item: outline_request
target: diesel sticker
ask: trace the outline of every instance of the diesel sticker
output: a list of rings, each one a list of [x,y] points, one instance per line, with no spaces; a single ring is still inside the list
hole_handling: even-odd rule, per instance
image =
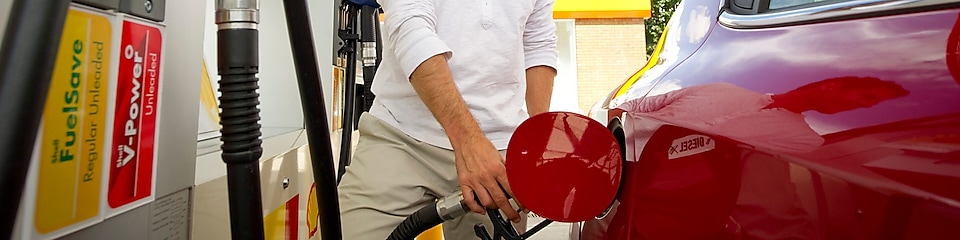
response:
[[[681,138],[675,139],[672,143],[668,153],[668,159],[673,159],[690,156],[712,150],[715,148],[715,141],[709,137],[702,135],[695,134],[693,135],[689,135]]]

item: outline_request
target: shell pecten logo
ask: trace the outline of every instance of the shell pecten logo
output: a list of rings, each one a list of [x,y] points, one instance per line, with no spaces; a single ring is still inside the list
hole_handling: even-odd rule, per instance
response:
[[[279,207],[268,214],[264,217],[265,239],[270,240],[294,240],[299,239],[299,216],[298,218],[300,201],[299,202],[299,193],[288,200]]]

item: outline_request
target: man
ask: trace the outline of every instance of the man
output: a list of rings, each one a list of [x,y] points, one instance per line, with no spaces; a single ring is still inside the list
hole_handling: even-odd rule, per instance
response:
[[[504,151],[514,128],[528,116],[548,111],[557,60],[555,26],[552,19],[553,0],[380,0],[385,13],[383,59],[372,90],[377,96],[369,113],[362,116],[359,123],[360,139],[353,159],[339,186],[342,223],[345,239],[384,239],[407,216],[436,199],[461,189],[471,211],[482,214],[472,214],[444,223],[445,239],[474,239],[473,225],[486,219],[485,208],[501,209],[510,220],[518,223],[520,216],[507,200],[511,190],[507,182],[503,160]]]

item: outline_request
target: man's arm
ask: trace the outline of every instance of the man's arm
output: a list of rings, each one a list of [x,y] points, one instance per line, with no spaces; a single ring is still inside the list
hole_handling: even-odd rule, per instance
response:
[[[530,116],[549,111],[550,104],[556,70],[551,67],[545,66],[535,66],[526,70],[526,81],[527,85],[526,94],[526,99],[527,109]]]
[[[520,216],[508,202],[506,196],[500,187],[502,185],[508,194],[512,194],[508,184],[502,158],[497,150],[481,130],[477,122],[469,111],[458,89],[453,81],[451,72],[444,56],[437,55],[428,59],[419,65],[410,77],[410,82],[422,100],[443,128],[451,143],[456,157],[456,164],[461,190],[468,205],[472,211],[479,213],[485,213],[484,208],[474,201],[474,193],[486,207],[502,209],[508,218],[516,222],[520,220]]]
[[[468,206],[474,212],[485,213],[485,209],[474,200],[475,193],[485,207],[502,209],[510,220],[519,221],[519,216],[508,202],[498,183],[503,185],[508,194],[512,193],[507,183],[503,160],[498,151],[484,134],[470,112],[453,80],[446,59],[452,56],[452,50],[436,35],[436,16],[433,1],[427,0],[379,0],[386,13],[384,23],[385,41],[386,47],[395,51],[402,70],[410,78],[410,82],[417,93],[447,134],[456,157],[456,165],[460,186]]]
[[[557,48],[556,26],[552,16],[554,0],[536,0],[535,8],[525,23],[525,30],[523,34],[524,56],[526,71],[526,98],[527,110],[530,116],[548,111],[553,87],[558,55]]]

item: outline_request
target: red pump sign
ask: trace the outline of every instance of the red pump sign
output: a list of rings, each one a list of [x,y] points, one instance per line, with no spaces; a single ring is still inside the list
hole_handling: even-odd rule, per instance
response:
[[[113,209],[153,195],[157,121],[160,74],[160,64],[162,40],[162,32],[158,28],[127,20],[122,25],[116,105],[113,128],[112,155],[109,167],[108,205]]]

